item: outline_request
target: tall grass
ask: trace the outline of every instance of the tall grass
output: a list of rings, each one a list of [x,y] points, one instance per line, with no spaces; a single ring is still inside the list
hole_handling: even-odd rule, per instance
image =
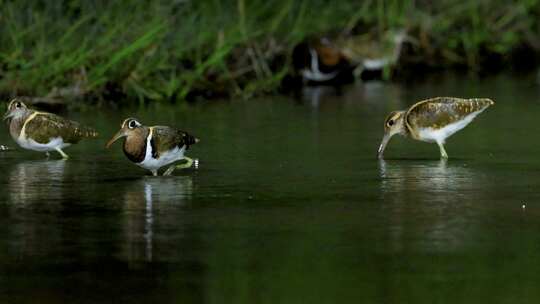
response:
[[[0,95],[46,96],[55,88],[77,87],[86,96],[101,98],[114,90],[130,100],[181,100],[193,92],[214,92],[245,97],[275,90],[284,76],[291,72],[289,55],[296,44],[310,36],[328,33],[352,33],[360,31],[377,31],[381,33],[390,29],[405,28],[412,37],[414,52],[423,60],[442,65],[462,64],[474,69],[482,65],[481,55],[486,52],[507,55],[519,45],[540,46],[538,17],[540,13],[539,0],[529,0],[512,3],[498,0],[462,1],[367,0],[363,1],[285,0],[247,0],[225,1],[213,0],[139,1],[135,0],[119,1],[44,1],[23,0],[19,1],[0,1]]]

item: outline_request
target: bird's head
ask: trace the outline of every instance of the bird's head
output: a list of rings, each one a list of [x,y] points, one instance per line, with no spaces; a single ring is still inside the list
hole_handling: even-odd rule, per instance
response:
[[[28,108],[24,103],[16,98],[12,100],[11,100],[8,105],[7,110],[3,117],[4,120],[10,119],[14,119],[19,118],[25,115],[29,109]]]
[[[109,148],[113,143],[119,139],[124,137],[139,136],[143,136],[144,131],[143,130],[143,126],[137,119],[133,118],[128,118],[123,121],[123,122],[120,129],[111,139],[107,144],[106,147]]]
[[[394,111],[389,114],[385,120],[384,127],[384,132],[385,130],[384,136],[378,150],[378,158],[383,158],[383,155],[385,148],[392,136],[396,134],[403,133],[405,129],[404,128],[404,121],[405,111]]]

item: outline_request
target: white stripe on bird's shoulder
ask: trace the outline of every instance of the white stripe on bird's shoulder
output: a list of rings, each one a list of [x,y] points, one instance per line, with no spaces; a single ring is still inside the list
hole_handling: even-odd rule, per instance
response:
[[[157,159],[153,157],[151,141],[154,133],[154,127],[149,127],[150,131],[146,141],[146,146],[145,157],[143,161],[136,164],[139,166],[146,169],[151,170],[156,170],[162,167],[170,164],[180,160],[184,158],[185,146],[181,148],[177,146],[171,150],[160,153]]]
[[[19,135],[19,139],[25,139],[26,137],[26,125],[37,116],[41,112],[34,112],[26,119],[24,123],[20,133]]]

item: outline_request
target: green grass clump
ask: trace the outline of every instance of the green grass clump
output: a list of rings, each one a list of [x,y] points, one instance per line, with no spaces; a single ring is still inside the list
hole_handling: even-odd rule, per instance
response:
[[[113,91],[130,100],[182,100],[189,94],[196,91],[247,97],[256,94],[274,91],[280,84],[283,77],[291,72],[290,55],[293,47],[307,37],[327,33],[382,32],[393,29],[406,29],[412,37],[414,52],[422,61],[440,65],[462,64],[474,69],[482,65],[481,56],[486,52],[508,55],[519,45],[538,46],[540,4],[535,0],[522,1],[514,3],[493,0],[475,1],[394,1],[368,0],[364,1],[282,0],[267,1],[259,0],[220,1],[216,0],[132,1],[38,1],[23,0],[19,1],[0,1],[0,95],[52,96],[54,92],[73,92],[87,97],[108,98]]]

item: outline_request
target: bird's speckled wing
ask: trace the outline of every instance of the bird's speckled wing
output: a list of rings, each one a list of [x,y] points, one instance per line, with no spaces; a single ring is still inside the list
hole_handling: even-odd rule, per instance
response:
[[[481,110],[483,110],[494,103],[492,100],[484,98],[465,99],[449,97],[439,97],[422,101],[421,101],[412,106],[407,112],[405,116],[407,127],[413,134],[415,130],[426,128],[439,129],[464,118],[471,114]]]
[[[84,138],[93,137],[97,137],[98,133],[94,130],[90,128],[81,126],[79,123],[66,119],[54,114],[48,113],[39,113],[25,124],[25,129],[26,135],[39,143],[45,144],[49,142],[51,138],[62,137],[64,142],[74,144]]]
[[[157,152],[157,156],[162,153],[168,151],[177,147],[181,148],[186,145],[186,150],[192,145],[196,143],[197,139],[193,136],[184,131],[176,129],[171,127],[163,126],[156,126],[152,127],[153,131],[152,144]]]

